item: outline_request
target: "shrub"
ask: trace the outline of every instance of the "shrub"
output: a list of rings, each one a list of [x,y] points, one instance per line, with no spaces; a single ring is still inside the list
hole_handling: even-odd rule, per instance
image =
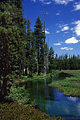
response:
[[[9,96],[7,96],[7,98],[13,100],[14,102],[14,100],[18,102],[19,103],[25,104],[29,103],[30,100],[29,95],[29,94],[23,85],[23,87],[20,87],[12,86],[10,90]]]
[[[0,120],[62,120],[61,117],[57,117],[56,119],[56,117],[52,118],[48,117],[50,116],[48,115],[47,114],[36,109],[32,107],[28,107],[30,106],[26,107],[24,105],[20,105],[17,103],[7,104],[9,103],[2,103],[4,104],[0,104]]]

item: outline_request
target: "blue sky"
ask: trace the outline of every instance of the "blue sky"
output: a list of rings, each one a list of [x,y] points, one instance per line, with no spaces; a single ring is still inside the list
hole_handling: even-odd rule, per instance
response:
[[[59,55],[65,54],[65,53],[73,55],[73,54],[78,55],[76,54],[80,54],[80,0],[24,0],[23,3],[24,17],[26,17],[26,20],[29,16],[31,23],[31,29],[34,30],[34,26],[37,18],[39,16],[44,26],[44,6],[45,8],[45,16],[46,36],[46,41],[48,44],[50,49],[51,45],[52,46],[56,55],[56,52]]]

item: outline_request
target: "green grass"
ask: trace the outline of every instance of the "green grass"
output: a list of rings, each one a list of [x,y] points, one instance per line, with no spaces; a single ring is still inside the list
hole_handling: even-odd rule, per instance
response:
[[[17,101],[17,103],[7,104],[9,103],[0,104],[0,120],[63,120],[60,116],[56,117],[55,116],[51,117],[45,113],[37,109],[35,109],[35,106],[37,104],[33,103],[28,103],[30,102],[29,100],[29,96],[27,91],[25,91],[24,87],[18,87],[20,86],[16,87],[15,85],[18,85],[18,83],[23,82],[32,81],[36,82],[38,81],[42,81],[46,78],[47,81],[51,80],[48,78],[50,78],[50,74],[48,74],[45,76],[42,74],[38,76],[35,74],[33,74],[33,77],[21,76],[21,78],[19,80],[15,81],[14,86],[12,86],[10,91],[10,95],[6,98],[13,100],[11,101]],[[34,107],[32,107],[33,105]],[[26,105],[23,105],[24,104]]]
[[[61,70],[60,72],[68,73],[72,75],[80,75],[80,70]]]
[[[1,102],[0,107],[0,119],[3,120],[62,120],[62,118],[61,117],[57,117],[53,116],[51,119],[50,116],[43,112],[39,110],[34,108],[34,107],[29,106],[27,103],[27,106],[25,101],[23,101],[23,97],[20,99],[18,98],[22,96],[24,96],[23,92],[20,92],[23,94],[21,94],[14,96],[12,92],[12,96],[14,100],[15,98],[14,98],[15,96],[18,102],[18,103],[14,103],[10,104],[6,103],[2,104]],[[69,74],[75,75],[69,78],[70,77],[68,77],[63,80],[53,82],[50,84],[49,85],[49,86],[54,87],[56,87],[57,90],[63,92],[64,92],[65,95],[70,96],[75,96],[80,97],[80,70],[64,70],[58,71],[57,69],[54,74],[56,73],[57,76],[60,72],[70,73]],[[21,79],[17,80],[16,83],[22,82],[33,81],[39,81],[44,80],[45,77],[47,80],[51,80],[48,78],[50,78],[50,74],[48,74],[45,76],[42,74],[38,76],[35,74],[34,73],[32,78],[30,78],[26,76],[21,76]],[[23,104],[18,105],[20,104],[18,104],[19,102]],[[25,102],[25,106],[23,105],[24,103],[22,102]],[[15,91],[12,89],[14,92],[15,94],[16,90]],[[20,89],[23,91],[24,91],[24,89]],[[28,97],[24,99],[25,100],[27,99]],[[20,100],[22,101],[18,101],[18,100]]]
[[[24,76],[22,75],[20,79],[14,81],[17,83],[30,81],[35,81],[38,80],[36,81],[42,80],[46,78],[49,78],[50,76],[50,74],[46,74],[46,76],[43,75],[45,74],[41,74],[38,76],[37,74],[33,74],[33,76],[32,77]]]
[[[3,103],[1,104],[0,102],[0,120],[64,120],[60,117],[55,117],[54,115],[51,119],[50,116],[45,113],[40,111],[39,109],[35,109],[34,107],[30,107],[26,105],[25,106],[22,104],[14,103],[8,104],[10,103]]]
[[[73,75],[80,75],[80,70],[56,70],[52,72],[54,74],[57,75],[62,72],[67,73]],[[56,73],[57,74],[55,74],[55,73]]]
[[[64,92],[64,95],[71,96],[73,96],[80,97],[80,70],[63,70],[59,72],[63,72],[68,73],[73,75],[75,76],[65,78],[64,80],[56,81],[49,84],[49,86],[54,87],[59,91]]]
[[[19,103],[25,104],[29,104],[30,102],[30,100],[28,90],[26,90],[24,86],[20,87],[12,86],[10,90],[10,92],[8,96],[6,96],[6,98],[12,101],[14,101],[14,100],[18,102]]]

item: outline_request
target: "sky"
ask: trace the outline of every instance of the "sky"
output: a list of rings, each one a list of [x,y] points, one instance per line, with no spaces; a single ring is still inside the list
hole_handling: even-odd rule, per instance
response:
[[[68,54],[73,55],[73,54],[77,55],[78,53],[80,56],[80,0],[23,0],[23,4],[22,2],[24,13],[24,18],[25,16],[27,21],[28,17],[30,18],[31,24],[31,28],[34,32],[34,26],[36,22],[37,17],[39,16],[44,27],[44,7],[45,9],[45,25],[46,41],[49,47],[49,49],[52,45],[55,54],[62,55]]]

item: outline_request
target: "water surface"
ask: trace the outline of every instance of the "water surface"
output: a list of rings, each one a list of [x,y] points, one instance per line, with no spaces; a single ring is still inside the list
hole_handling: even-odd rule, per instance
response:
[[[33,82],[31,81],[26,83],[26,89],[28,89],[30,94],[31,101],[35,100],[36,104],[38,105],[41,110],[45,112],[51,116],[55,115],[56,116],[60,116],[66,119],[67,120],[80,120],[80,98],[75,97],[71,97],[70,95],[70,97],[64,96],[65,95],[61,92],[59,92],[54,88],[48,86],[49,83],[55,79],[50,79],[50,80],[48,83],[46,79],[42,80],[44,81],[37,81]]]

